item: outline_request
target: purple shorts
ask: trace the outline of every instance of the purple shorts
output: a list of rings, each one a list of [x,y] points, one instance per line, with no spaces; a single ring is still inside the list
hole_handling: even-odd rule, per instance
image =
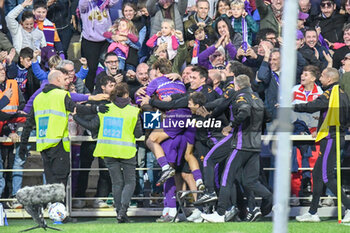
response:
[[[187,129],[186,128],[184,134],[177,135],[175,138],[170,138],[163,142],[161,144],[168,162],[171,163],[175,163],[178,167],[181,163],[181,161],[187,147],[187,144],[192,144],[193,146],[195,139],[195,129],[191,128]]]

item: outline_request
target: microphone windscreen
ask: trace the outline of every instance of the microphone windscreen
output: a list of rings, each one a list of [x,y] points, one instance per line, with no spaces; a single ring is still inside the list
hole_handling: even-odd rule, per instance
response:
[[[16,195],[18,202],[25,206],[32,205],[41,205],[46,204],[50,202],[60,202],[64,200],[65,196],[65,186],[62,184],[49,184],[47,185],[33,186],[29,187],[27,186],[19,190]]]

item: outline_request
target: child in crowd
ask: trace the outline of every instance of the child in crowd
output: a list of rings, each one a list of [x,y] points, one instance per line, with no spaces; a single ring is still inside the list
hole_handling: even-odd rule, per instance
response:
[[[198,55],[202,52],[209,47],[210,43],[206,36],[205,31],[203,27],[199,27],[195,32],[195,39],[193,43],[194,44],[189,44],[190,47],[192,47],[190,53],[189,52],[190,59],[187,60],[187,62],[194,65],[198,64]]]
[[[146,44],[148,47],[153,48],[160,45],[160,44],[167,43],[167,51],[169,58],[169,60],[171,60],[176,56],[178,47],[179,47],[179,43],[176,38],[175,35],[175,26],[173,21],[169,19],[164,19],[161,26],[161,31],[159,31],[148,40]]]
[[[243,37],[244,35],[242,34],[246,33],[247,37],[247,41],[250,46],[252,45],[253,33],[257,33],[259,31],[259,27],[258,25],[251,15],[248,14],[245,9],[245,4],[243,0],[234,0],[231,4],[231,8],[230,12],[232,15],[232,20],[231,24],[235,32],[241,33]]]
[[[16,66],[16,74],[14,77],[18,84],[19,89],[21,90],[26,101],[30,98],[30,97],[40,86],[40,82],[35,76],[33,73],[31,65],[32,65],[33,54],[33,50],[31,48],[27,47],[22,49],[21,50],[19,54],[19,61],[17,65],[13,62],[10,66]]]
[[[33,50],[39,49],[47,45],[43,32],[37,28],[34,27],[34,16],[32,12],[28,11],[23,12],[24,8],[33,4],[33,0],[26,0],[22,3],[17,6],[7,14],[6,18],[7,26],[11,34],[13,42],[13,46],[18,54],[23,48],[28,47]],[[21,19],[21,23],[19,24],[16,19],[23,11]]]
[[[114,23],[107,32],[104,33],[103,36],[109,39],[113,38],[113,36],[120,36],[124,37],[134,43],[137,43],[138,41],[137,31],[135,27],[132,22],[133,21],[128,20],[125,18],[121,18]],[[126,44],[126,40],[122,40],[120,41],[118,40],[111,43],[108,48],[108,52],[115,52],[117,55],[119,59],[119,69],[124,70],[125,66],[125,61],[127,58],[129,51],[129,45]]]
[[[43,31],[47,45],[47,46],[42,48],[41,51],[41,63],[47,65],[47,63],[50,57],[56,54],[60,55],[62,59],[66,59],[65,58],[63,50],[63,46],[60,40],[55,24],[46,18],[48,9],[46,2],[42,0],[38,0],[34,2],[33,13],[35,17],[35,21],[34,26],[42,31]]]

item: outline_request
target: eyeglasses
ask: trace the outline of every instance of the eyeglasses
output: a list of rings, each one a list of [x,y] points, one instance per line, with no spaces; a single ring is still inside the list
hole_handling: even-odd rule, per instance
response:
[[[117,64],[118,62],[118,60],[113,60],[115,61],[105,61],[106,64]]]
[[[323,8],[327,7],[328,8],[332,7],[333,5],[333,3],[329,2],[324,2],[326,3],[322,3],[319,5]]]

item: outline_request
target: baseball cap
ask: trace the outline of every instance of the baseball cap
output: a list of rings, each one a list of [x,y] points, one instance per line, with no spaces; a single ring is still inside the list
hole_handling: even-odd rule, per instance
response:
[[[302,11],[299,11],[298,18],[300,20],[306,20],[309,16],[309,14],[301,12]]]

